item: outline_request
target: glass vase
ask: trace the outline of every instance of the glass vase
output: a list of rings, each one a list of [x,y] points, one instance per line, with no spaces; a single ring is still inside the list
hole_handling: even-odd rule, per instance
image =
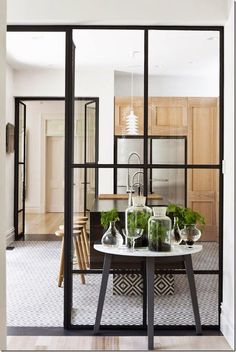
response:
[[[188,225],[184,225],[184,228],[180,230],[182,240],[189,246],[193,246],[194,243],[199,240],[201,236],[201,232],[196,226],[196,224],[190,224]]]
[[[117,247],[117,248],[123,245],[123,238],[119,231],[117,229],[115,225],[115,221],[110,221],[109,227],[108,228],[104,234],[102,238],[101,242],[103,246],[112,247]]]
[[[152,210],[150,207],[146,206],[145,207],[146,197],[142,196],[136,196],[134,197],[133,198],[133,204],[132,206],[127,208],[125,212],[125,230],[127,237],[129,237],[129,233],[142,230],[142,236],[136,239],[135,243],[135,247],[147,247],[148,245],[148,221],[149,219],[152,215]],[[128,238],[126,243],[127,247],[131,248],[131,242],[129,238]]]
[[[148,246],[149,250],[153,251],[162,252],[167,252],[171,251],[171,243],[170,239],[171,229],[171,220],[166,214],[167,207],[156,207],[152,209],[155,211],[154,212],[154,216],[151,217],[148,222]]]
[[[174,217],[174,221],[172,230],[171,231],[171,244],[174,245],[179,245],[182,241],[181,234],[180,230],[181,231],[178,224],[178,218],[176,217]]]

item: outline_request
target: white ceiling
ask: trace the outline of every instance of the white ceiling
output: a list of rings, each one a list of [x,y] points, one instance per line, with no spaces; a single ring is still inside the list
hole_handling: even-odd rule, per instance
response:
[[[204,31],[166,31],[149,31],[149,73],[153,75],[191,75],[212,76],[218,74],[219,70],[219,45],[218,32]],[[118,71],[143,73],[144,53],[144,46],[143,31],[123,30],[83,30],[81,31],[74,31],[74,40],[76,47],[76,63],[78,67],[107,68]],[[7,55],[9,64],[15,69],[32,69],[36,68],[49,69],[60,69],[65,67],[65,37],[64,33],[20,32],[7,32]]]
[[[80,24],[84,25],[93,24],[108,24],[139,25],[143,24],[152,25],[194,25],[223,25],[227,20],[229,13],[229,6],[234,0],[127,0],[45,0],[7,0],[7,24]]]

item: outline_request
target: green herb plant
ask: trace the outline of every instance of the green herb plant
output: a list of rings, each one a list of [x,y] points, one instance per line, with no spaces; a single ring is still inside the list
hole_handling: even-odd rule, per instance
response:
[[[116,221],[120,220],[118,214],[118,212],[116,208],[113,209],[105,212],[101,212],[101,215],[100,222],[104,229],[107,229],[111,221]]]
[[[151,238],[153,242],[165,242],[166,238],[167,238],[168,230],[165,225],[163,225],[159,222],[152,222],[150,226],[150,230]]]
[[[180,229],[184,228],[184,225],[189,225],[196,224],[200,225],[202,231],[204,229],[205,221],[204,216],[201,214],[189,208],[182,207],[175,204],[170,204],[167,209],[167,215],[168,215],[173,218],[173,217],[177,217],[178,221],[178,224]]]
[[[128,228],[130,231],[134,231],[137,228],[143,229],[146,233],[148,226],[148,221],[150,217],[150,214],[147,213],[142,211],[137,211],[128,214]]]

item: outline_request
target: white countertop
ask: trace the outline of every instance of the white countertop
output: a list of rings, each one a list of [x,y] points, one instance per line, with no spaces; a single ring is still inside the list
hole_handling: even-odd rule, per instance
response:
[[[194,245],[191,248],[187,246],[183,245],[176,245],[171,247],[171,251],[169,252],[159,252],[151,251],[146,247],[138,248],[137,247],[133,253],[130,249],[123,245],[120,248],[104,246],[101,244],[94,244],[94,249],[102,253],[115,255],[135,257],[168,257],[179,256],[198,253],[202,250],[202,245]]]

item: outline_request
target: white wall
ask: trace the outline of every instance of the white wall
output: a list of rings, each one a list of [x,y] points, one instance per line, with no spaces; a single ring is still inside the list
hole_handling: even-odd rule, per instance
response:
[[[113,163],[113,145],[114,115],[114,74],[112,70],[100,69],[88,69],[84,68],[76,71],[75,95],[81,97],[99,97],[99,163]],[[64,70],[21,70],[19,71],[15,71],[14,78],[14,96],[65,96],[65,91],[64,83],[65,75]],[[108,169],[99,171],[99,189],[100,193],[113,193],[113,170]]]
[[[198,97],[196,96],[205,97],[215,97],[219,96],[219,78],[217,74],[211,77],[205,76],[204,77],[196,76],[149,76],[149,96],[189,96]],[[115,96],[123,96],[127,95],[130,96],[131,92],[131,74],[128,74],[116,72],[115,75]],[[134,95],[139,96],[143,96],[144,92],[144,87],[143,76],[139,75],[134,75]]]
[[[6,20],[6,1],[2,0],[0,3],[0,69],[0,196],[0,263],[0,350],[6,350],[6,283],[6,277],[5,272],[6,268],[5,251],[6,240],[5,242],[6,226],[6,214],[5,171],[5,157],[6,153],[5,140],[5,119],[6,113],[5,108],[6,104],[5,85],[6,84],[5,77],[6,61],[5,42]]]
[[[206,25],[223,23],[226,19],[228,14],[228,5],[226,0],[139,0],[76,0],[46,0],[34,1],[34,6],[32,6],[32,0],[8,0],[8,23],[15,24],[53,24],[67,23],[80,24],[126,24],[179,24],[183,25],[190,24]]]
[[[235,327],[234,322],[234,264],[235,260],[234,245],[234,230],[235,226],[234,219],[235,219],[234,212],[234,32],[234,19],[233,8],[229,20],[225,27],[225,99],[225,103],[224,114],[225,118],[224,123],[224,152],[225,164],[224,187],[224,244],[223,273],[223,298],[221,318],[221,329],[231,346],[232,348],[235,344],[234,337],[234,331]]]
[[[8,209],[6,216],[7,240],[8,245],[14,238],[14,217],[13,219],[14,211],[14,153],[9,153],[11,154],[6,154],[6,192],[7,196],[6,201],[6,209]],[[6,77],[6,123],[11,122],[9,123],[15,124],[14,117],[15,112],[14,111],[13,85],[14,83],[14,72],[11,67],[7,64]]]

